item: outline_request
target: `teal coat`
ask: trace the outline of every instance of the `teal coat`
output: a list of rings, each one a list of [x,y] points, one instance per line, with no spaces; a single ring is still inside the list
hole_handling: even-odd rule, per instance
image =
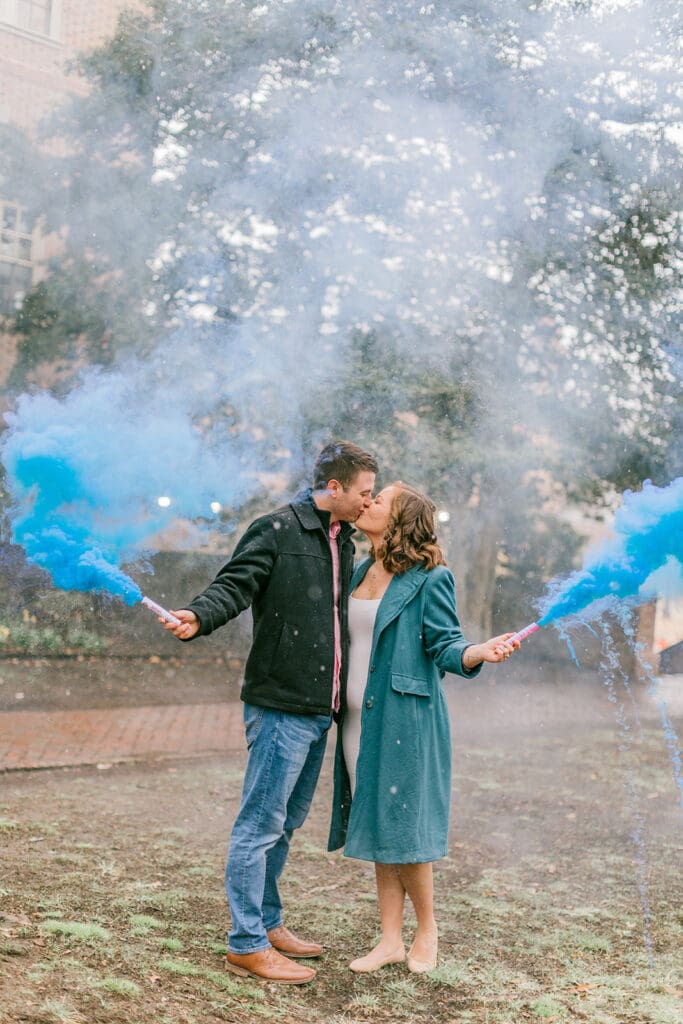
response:
[[[342,745],[343,713],[340,720],[335,758],[333,807],[328,849],[343,848],[346,856],[383,863],[421,863],[439,859],[447,853],[450,800],[451,753],[449,719],[442,683],[445,671],[473,678],[481,666],[469,672],[462,667],[462,653],[469,644],[462,635],[455,608],[455,584],[451,572],[442,565],[427,571],[416,565],[404,574],[393,577],[378,608],[361,720],[361,739],[356,771],[356,790],[352,801]],[[359,585],[371,563],[369,558],[357,566],[351,584],[351,592]]]

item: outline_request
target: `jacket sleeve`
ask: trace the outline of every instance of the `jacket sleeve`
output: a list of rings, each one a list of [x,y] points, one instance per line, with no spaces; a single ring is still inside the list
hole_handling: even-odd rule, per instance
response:
[[[220,570],[211,584],[186,606],[198,616],[200,628],[196,636],[207,635],[234,618],[251,605],[269,581],[277,555],[276,525],[270,516],[265,516],[252,523],[238,543],[231,558]]]
[[[471,679],[480,673],[481,665],[469,670],[463,666],[462,657],[465,649],[473,644],[464,639],[456,612],[455,583],[452,573],[448,569],[432,570],[428,577],[423,616],[423,640],[425,649],[441,671],[454,673]]]

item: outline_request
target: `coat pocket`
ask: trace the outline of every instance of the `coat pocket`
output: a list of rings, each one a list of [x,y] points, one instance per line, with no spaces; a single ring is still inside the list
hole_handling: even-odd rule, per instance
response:
[[[302,676],[312,681],[332,679],[332,654],[329,643],[325,643],[325,638],[320,631],[315,632],[310,624],[308,627],[284,622],[270,664],[270,672],[274,679],[289,677],[293,673],[297,676]]]
[[[424,697],[430,697],[430,686],[428,680],[419,678],[412,676],[399,673],[391,673],[391,685],[393,690],[398,693]]]

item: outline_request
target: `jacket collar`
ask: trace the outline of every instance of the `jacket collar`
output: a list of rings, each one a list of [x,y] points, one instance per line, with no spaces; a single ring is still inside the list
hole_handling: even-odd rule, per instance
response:
[[[375,638],[396,618],[424,584],[427,578],[427,573],[421,565],[415,565],[404,573],[393,577],[380,603],[375,621],[374,632]],[[355,589],[365,576],[373,561],[368,558],[357,567],[351,583],[351,590]]]
[[[303,529],[311,531],[321,529],[326,536],[328,531],[325,526],[324,520],[329,524],[329,513],[318,509],[314,502],[312,489],[308,489],[296,496],[290,504]],[[345,522],[341,522],[340,537],[345,541],[354,531],[351,524]]]

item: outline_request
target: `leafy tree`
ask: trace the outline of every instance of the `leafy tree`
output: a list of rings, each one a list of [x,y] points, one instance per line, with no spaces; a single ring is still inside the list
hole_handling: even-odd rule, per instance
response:
[[[483,630],[490,626],[497,575],[515,572],[530,596],[542,576],[566,567],[574,549],[558,513],[566,500],[605,502],[617,487],[666,478],[674,461],[679,320],[680,150],[674,126],[681,117],[675,77],[676,13],[669,1],[632,4],[452,0],[446,3],[315,0],[224,3],[220,0],[154,0],[146,13],[125,14],[113,39],[79,62],[90,91],[59,111],[44,130],[64,155],[33,159],[34,171],[21,183],[33,208],[43,210],[47,230],[63,232],[65,250],[14,321],[20,352],[15,387],[46,358],[103,364],[143,356],[172,402],[174,387],[194,388],[203,397],[198,425],[207,435],[271,438],[269,468],[298,473],[322,437],[332,432],[353,437],[378,450],[387,472],[424,486],[451,518],[445,528],[467,618]],[[1,174],[11,176],[11,161],[4,157]]]

